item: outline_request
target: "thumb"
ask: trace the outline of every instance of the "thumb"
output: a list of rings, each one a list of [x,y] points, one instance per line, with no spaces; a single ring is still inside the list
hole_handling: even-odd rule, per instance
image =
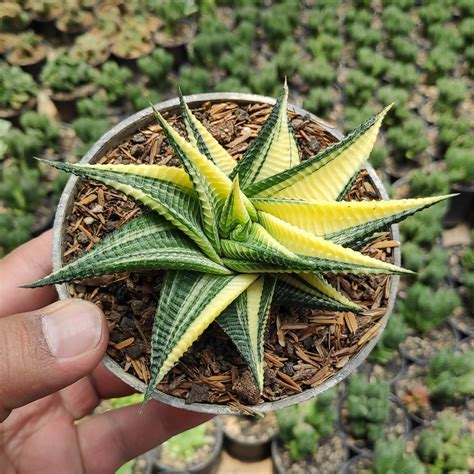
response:
[[[105,317],[98,307],[89,302],[76,299],[70,299],[56,302],[40,310],[0,318],[0,423],[6,418],[11,410],[53,393],[87,375],[98,365],[107,348],[108,332]]]

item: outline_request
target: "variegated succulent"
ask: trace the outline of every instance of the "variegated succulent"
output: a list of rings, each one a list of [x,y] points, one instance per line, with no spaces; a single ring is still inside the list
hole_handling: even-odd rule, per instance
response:
[[[96,180],[120,191],[146,205],[151,211],[136,218],[104,238],[88,252],[30,287],[74,281],[87,277],[127,271],[167,269],[155,317],[152,336],[151,378],[145,397],[149,399],[156,386],[198,337],[215,320],[229,336],[249,366],[259,388],[263,388],[263,353],[264,331],[272,302],[284,302],[316,308],[357,312],[361,309],[328,283],[323,276],[326,272],[403,274],[407,271],[392,264],[369,257],[355,250],[376,232],[421,209],[443,200],[447,196],[393,201],[343,201],[344,197],[359,169],[369,155],[389,106],[337,143],[307,160],[302,161],[287,112],[288,91],[285,85],[268,119],[239,162],[235,161],[193,114],[181,97],[181,109],[188,137],[184,138],[170,126],[158,111],[154,110],[156,118],[183,168],[144,164],[77,164],[47,162],[52,166],[84,178]]]

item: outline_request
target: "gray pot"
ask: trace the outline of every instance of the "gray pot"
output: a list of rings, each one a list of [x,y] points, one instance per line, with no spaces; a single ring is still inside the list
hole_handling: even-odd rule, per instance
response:
[[[399,283],[399,275],[392,275],[390,293],[386,313],[381,320],[381,327],[378,334],[373,338],[339,371],[319,386],[274,402],[268,402],[249,407],[253,411],[264,413],[276,410],[308,400],[334,386],[343,380],[361,364],[366,358],[379,339],[391,313],[395,302]],[[80,163],[95,162],[111,149],[118,145],[125,139],[154,120],[152,109],[147,108],[129,117],[118,124],[100,138],[83,158]],[[54,226],[53,249],[53,271],[57,270],[63,266],[65,224],[77,192],[79,181],[78,177],[71,177],[65,187],[57,209]],[[184,99],[192,107],[210,101],[232,101],[244,104],[253,103],[263,103],[273,105],[276,100],[267,97],[249,94],[231,93],[210,93],[188,96]],[[184,400],[155,390],[153,398],[172,406],[197,412],[216,414],[232,414],[236,411],[224,405],[196,403],[188,404]],[[103,362],[115,375],[139,392],[145,392],[146,385],[136,377],[126,372],[109,356],[105,355]],[[310,113],[298,107],[289,106],[289,109],[302,116],[308,117],[338,139],[342,137],[341,133],[333,127]],[[367,169],[371,180],[383,199],[388,199],[388,195],[372,167],[367,163]],[[177,98],[160,103],[156,106],[159,111],[173,111],[179,108],[179,102]],[[69,298],[66,284],[57,285],[58,294],[60,299]],[[391,229],[392,239],[399,240],[398,225],[393,225]],[[394,263],[400,265],[400,251],[397,246],[394,250]]]

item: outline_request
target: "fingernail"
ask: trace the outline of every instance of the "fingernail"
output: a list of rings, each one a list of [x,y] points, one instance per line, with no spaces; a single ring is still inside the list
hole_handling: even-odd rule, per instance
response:
[[[46,310],[42,320],[44,335],[52,355],[58,358],[69,358],[74,357],[94,349],[100,341],[102,335],[103,321],[103,317],[101,311],[93,304],[85,301],[74,299],[65,301],[61,301],[52,305]]]

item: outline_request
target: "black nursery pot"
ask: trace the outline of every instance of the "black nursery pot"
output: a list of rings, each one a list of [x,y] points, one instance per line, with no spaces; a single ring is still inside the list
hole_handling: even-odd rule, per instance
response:
[[[398,290],[399,275],[391,275],[389,296],[385,313],[381,318],[378,333],[369,341],[337,372],[315,387],[281,399],[247,407],[256,413],[267,413],[311,399],[340,383],[362,363],[379,340],[392,312]],[[142,128],[151,123],[155,119],[151,107],[139,112],[122,121],[101,137],[83,158],[80,163],[95,163],[109,151]],[[76,177],[71,177],[64,190],[57,209],[54,226],[53,249],[53,272],[64,266],[65,230],[67,220],[75,200],[80,180]],[[234,102],[240,104],[275,104],[275,99],[258,95],[235,93],[209,93],[207,94],[198,94],[185,97],[185,101],[192,108],[207,102]],[[185,399],[167,394],[155,389],[151,397],[172,406],[193,411],[220,415],[237,413],[235,409],[226,405],[206,403],[186,403]],[[119,378],[139,392],[144,393],[146,389],[145,383],[135,376],[127,372],[107,354],[103,360],[104,365]],[[329,124],[303,109],[289,105],[289,110],[309,119],[339,140],[342,138],[342,134]],[[371,166],[367,164],[366,168],[371,182],[383,199],[389,198],[380,180]],[[179,109],[179,100],[175,98],[155,105],[159,112],[173,112]],[[60,300],[70,297],[66,284],[56,285]],[[391,228],[391,239],[399,240],[398,226],[394,224]],[[400,250],[397,246],[393,252],[395,265],[400,265]]]
[[[236,437],[226,429],[224,423],[224,445],[227,452],[237,459],[247,462],[255,462],[269,457],[271,453],[271,444],[276,434],[276,430],[268,435],[256,440],[246,439],[242,437]]]
[[[77,110],[76,101],[82,98],[91,96],[96,90],[96,86],[91,83],[78,87],[75,91],[68,93],[61,93],[57,92],[52,94],[51,98],[57,109],[61,121],[68,123],[72,121],[77,115]]]
[[[444,217],[443,222],[447,227],[452,227],[460,223],[465,222],[471,225],[474,225],[474,185],[468,185],[454,184],[452,187],[452,193],[459,193],[459,194],[450,198],[448,202],[448,208]]]
[[[185,471],[181,470],[176,470],[160,461],[160,446],[146,453],[145,456],[147,461],[147,465],[145,470],[145,474],[171,473],[182,474],[188,473],[197,474],[212,474],[217,472],[220,462],[224,438],[222,422],[219,418],[214,418],[210,423],[214,424],[216,431],[216,440],[211,453],[209,457],[203,461],[187,468]]]

